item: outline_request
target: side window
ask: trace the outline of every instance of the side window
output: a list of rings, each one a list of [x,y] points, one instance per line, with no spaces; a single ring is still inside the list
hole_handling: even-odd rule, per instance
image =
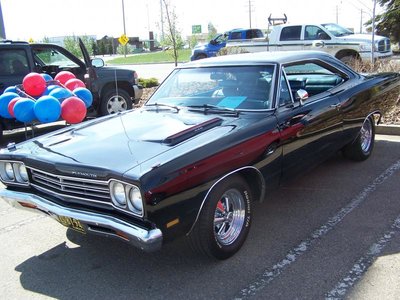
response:
[[[232,32],[231,35],[231,39],[240,39],[242,38],[241,34],[243,33],[239,32]]]
[[[292,99],[290,93],[291,93],[285,76],[282,73],[280,80],[279,106],[283,106],[292,103]]]
[[[284,27],[281,32],[280,39],[280,41],[287,41],[300,40],[301,30],[302,27],[300,26],[287,26],[289,27]]]
[[[310,97],[325,92],[347,80],[347,77],[333,67],[327,66],[327,65],[304,61],[289,65],[285,66],[285,71],[289,82],[290,88],[292,95],[295,95],[297,91],[301,89],[306,91]]]
[[[29,67],[25,50],[11,49],[13,50],[0,50],[0,76],[17,75],[26,75],[29,71]]]
[[[327,33],[317,26],[312,26],[310,25],[305,27],[305,34],[304,39],[307,40],[329,40],[330,38]]]

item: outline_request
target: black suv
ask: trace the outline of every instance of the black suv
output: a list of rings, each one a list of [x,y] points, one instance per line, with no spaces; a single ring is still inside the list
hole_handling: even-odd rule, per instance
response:
[[[65,49],[57,45],[51,44],[30,44],[26,42],[7,41],[0,41],[0,95],[9,86],[13,86],[21,83],[25,75],[31,72],[46,73],[50,75],[54,78],[57,73],[61,71],[69,71],[75,74],[75,76],[85,82],[86,86],[93,94],[93,103],[87,113],[94,116],[111,114],[132,108],[133,103],[137,103],[143,92],[142,86],[138,85],[138,77],[136,72],[131,70],[104,66],[104,61],[99,58],[91,59],[82,41],[79,40],[80,47],[84,58],[84,62]],[[1,129],[11,129],[23,126],[18,121],[0,118]]]

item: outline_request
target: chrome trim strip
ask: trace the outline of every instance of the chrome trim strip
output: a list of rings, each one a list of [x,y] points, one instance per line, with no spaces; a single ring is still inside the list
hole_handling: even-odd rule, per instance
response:
[[[80,221],[84,225],[89,229],[86,231],[108,236],[113,236],[126,241],[130,244],[147,252],[155,251],[161,248],[163,237],[161,230],[157,228],[149,230],[144,229],[115,217],[103,215],[98,213],[64,207],[34,194],[12,191],[5,189],[0,189],[0,199],[2,199],[15,208],[44,214],[54,219],[58,216],[70,217]],[[127,238],[105,231],[99,230],[100,227],[121,233]],[[91,225],[98,229],[90,229]],[[30,207],[25,206],[30,205]]]

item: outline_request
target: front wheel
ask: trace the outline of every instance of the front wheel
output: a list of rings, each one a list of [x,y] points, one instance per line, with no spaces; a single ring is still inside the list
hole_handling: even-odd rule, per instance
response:
[[[217,259],[227,259],[237,252],[243,244],[248,234],[251,223],[251,192],[247,183],[238,175],[234,175],[224,180],[213,189],[208,196],[201,212],[197,223],[189,236],[189,241],[192,247],[198,252]]]
[[[131,109],[132,109],[132,100],[129,94],[125,90],[121,89],[116,90],[112,89],[104,93],[101,99],[101,103],[100,110],[101,115],[107,115],[116,113]]]
[[[371,154],[374,146],[375,134],[375,127],[373,119],[369,116],[364,122],[358,136],[356,140],[346,146],[343,150],[343,152],[346,157],[356,161],[362,161],[367,159]]]

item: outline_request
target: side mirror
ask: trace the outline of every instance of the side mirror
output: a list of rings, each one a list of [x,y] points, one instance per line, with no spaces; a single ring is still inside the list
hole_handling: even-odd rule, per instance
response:
[[[295,100],[300,102],[300,105],[303,105],[305,100],[306,100],[310,97],[309,96],[307,91],[303,89],[299,89],[298,91],[297,89],[295,96]]]
[[[97,68],[104,67],[105,63],[104,63],[103,59],[99,58],[95,58],[90,62],[92,62],[92,66]]]

